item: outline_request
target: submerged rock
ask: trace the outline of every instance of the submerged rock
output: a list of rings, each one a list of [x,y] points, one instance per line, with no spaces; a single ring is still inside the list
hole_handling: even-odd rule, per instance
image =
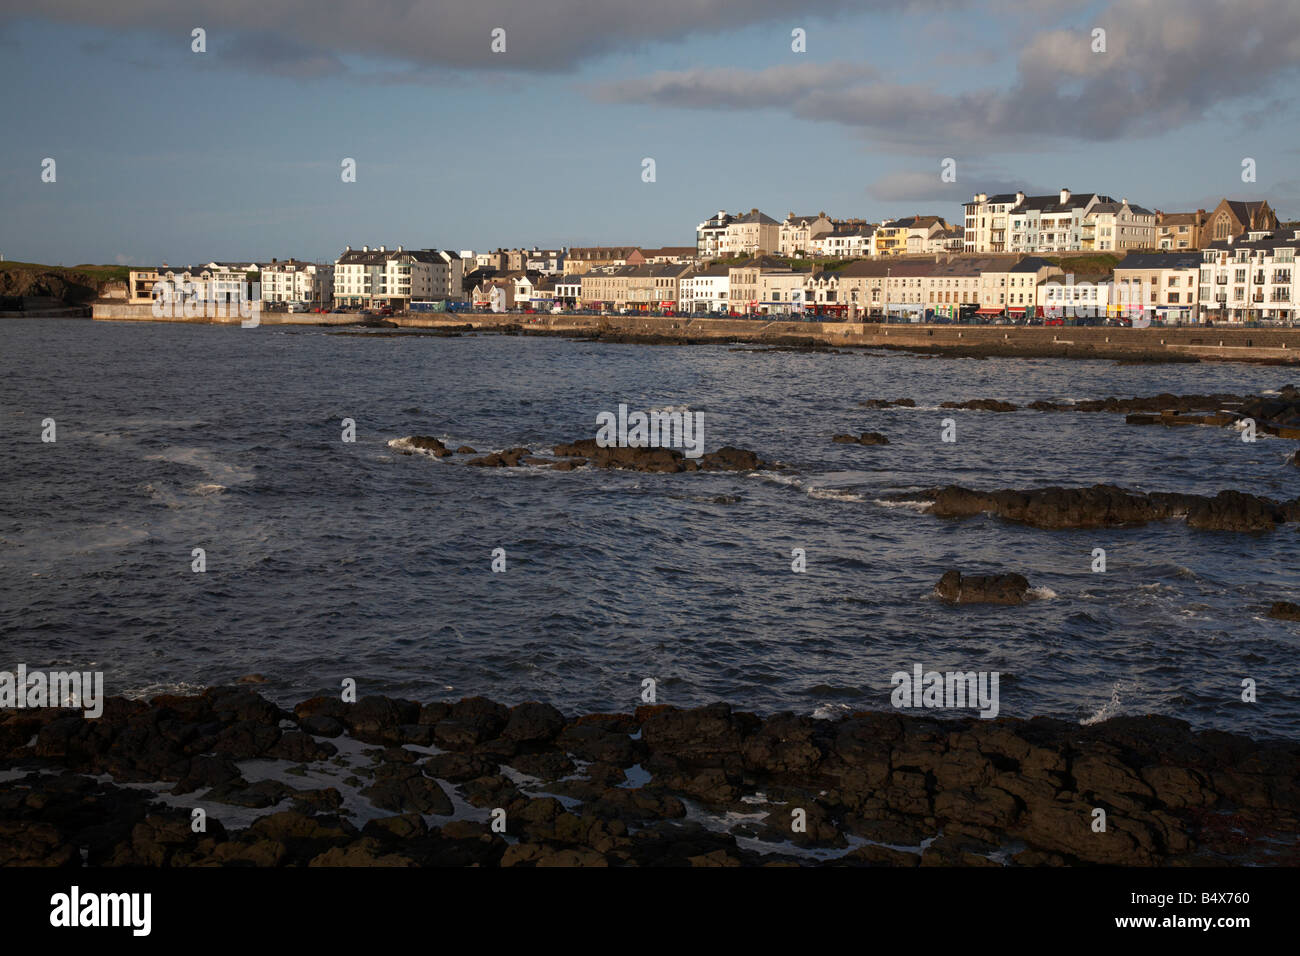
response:
[[[1021,605],[1029,598],[1029,582],[1024,576],[1014,573],[994,575],[964,575],[956,570],[948,570],[934,588],[941,600],[956,604],[985,603],[1004,605]]]
[[[1290,621],[1300,621],[1300,604],[1283,601],[1278,601],[1273,603],[1266,615],[1271,618]]]
[[[832,439],[833,443],[856,444],[867,446],[876,445],[889,445],[889,439],[883,434],[876,432],[865,432],[858,436],[854,436],[850,434],[835,434]]]

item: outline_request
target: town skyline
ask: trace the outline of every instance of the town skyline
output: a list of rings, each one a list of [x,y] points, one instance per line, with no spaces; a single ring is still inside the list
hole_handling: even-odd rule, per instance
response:
[[[12,93],[14,135],[0,145],[0,250],[7,258],[72,265],[285,257],[326,261],[357,241],[440,248],[688,244],[684,227],[719,209],[882,219],[936,214],[954,223],[972,194],[1087,189],[1163,211],[1208,209],[1222,197],[1269,201],[1284,220],[1300,212],[1300,178],[1294,174],[1296,105],[1288,90],[1300,60],[1300,10],[1280,0],[1063,4],[1054,0],[1026,3],[877,4],[865,12],[831,0],[794,12],[763,0],[737,5],[670,3],[654,18],[630,4],[612,4],[602,18],[560,5],[543,10],[505,0],[443,18],[440,4],[377,3],[361,24],[330,3],[315,6],[311,17],[292,5],[253,18],[251,4],[199,3],[177,12],[128,1],[109,12],[71,0],[0,14],[0,79]],[[41,180],[46,158],[57,161],[57,180]],[[1243,6],[1253,13],[1250,30],[1235,26]],[[355,182],[339,176],[346,159],[355,160]],[[497,28],[507,31],[499,53],[490,48]],[[203,52],[194,51],[193,29],[204,30]],[[52,68],[48,50],[67,51]]]

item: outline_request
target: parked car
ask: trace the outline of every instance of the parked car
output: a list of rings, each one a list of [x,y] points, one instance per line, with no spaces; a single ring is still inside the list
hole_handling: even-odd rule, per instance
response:
[[[381,316],[392,316],[394,312],[391,306],[384,306],[379,310],[378,314]]]

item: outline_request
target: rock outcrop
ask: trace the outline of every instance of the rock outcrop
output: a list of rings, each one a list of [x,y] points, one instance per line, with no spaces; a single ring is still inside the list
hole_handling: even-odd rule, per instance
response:
[[[935,587],[936,594],[944,601],[955,604],[983,603],[1005,605],[1020,605],[1030,598],[1029,583],[1024,576],[1014,573],[981,576],[977,575],[964,575],[955,569],[945,573]]]
[[[849,866],[1290,865],[1300,864],[1300,742],[1257,742],[1159,717],[1123,717],[1088,726],[1048,719],[951,719],[863,711],[830,721],[789,713],[761,717],[721,703],[690,709],[645,705],[632,714],[591,714],[570,719],[545,703],[502,704],[479,697],[427,704],[373,695],[352,703],[319,696],[286,711],[243,686],[143,702],[111,697],[96,721],[66,710],[0,711],[0,785],[0,865],[107,866],[484,866],[757,865],[776,862]],[[248,779],[244,775],[275,760],[295,762],[304,780],[333,774],[338,786],[290,785],[274,778]],[[121,785],[159,782],[186,796],[181,806],[160,803],[149,789]],[[193,833],[188,806],[207,806],[207,832]],[[1095,807],[1108,809],[1106,833],[1092,830]],[[804,810],[805,829],[791,829],[791,807]],[[503,812],[504,835],[488,825],[495,810]],[[370,746],[336,748],[342,735]],[[223,824],[221,806],[245,808]]]
[[[974,491],[957,485],[894,496],[895,501],[932,501],[929,513],[943,517],[965,518],[986,513],[1035,527],[1049,529],[1126,527],[1179,517],[1185,518],[1190,527],[1205,530],[1244,532],[1271,531],[1282,523],[1300,520],[1300,500],[1283,502],[1235,491],[1223,491],[1212,497],[1192,494],[1130,492],[1115,486],[1101,484],[1086,488],[1053,487],[1025,490]]]

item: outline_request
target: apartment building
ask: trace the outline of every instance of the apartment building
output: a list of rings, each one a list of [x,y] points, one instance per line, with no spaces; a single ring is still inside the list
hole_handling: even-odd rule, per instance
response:
[[[638,247],[626,246],[618,247],[573,247],[569,249],[565,261],[565,271],[573,275],[582,275],[594,269],[613,269],[628,265],[642,265],[647,262]]]
[[[707,261],[721,257],[723,244],[728,228],[734,218],[724,210],[719,210],[716,214],[700,223],[697,227],[696,233],[697,239],[696,248],[698,260]]]
[[[573,308],[580,307],[582,298],[582,277],[577,275],[566,275],[556,280],[555,284],[554,297],[557,304],[567,308]]]
[[[172,267],[165,264],[158,267],[140,267],[129,269],[127,303],[134,305],[151,305],[155,299],[162,297],[179,312],[188,306],[202,310],[204,304],[236,305],[255,294],[249,283],[249,274],[242,266],[218,268],[208,266],[194,267]]]
[[[1040,257],[1028,256],[993,257],[981,271],[977,316],[989,317],[1002,314],[1014,318],[1036,313],[1039,286],[1050,279],[1064,277],[1064,271],[1058,266]]]
[[[1149,318],[1189,321],[1196,317],[1199,303],[1200,271],[1203,257],[1196,249],[1181,252],[1136,253],[1128,255],[1117,264],[1113,273],[1115,292],[1111,313],[1131,314],[1139,311],[1148,313]]]
[[[1231,238],[1212,242],[1201,254],[1198,301],[1202,320],[1235,323],[1265,319],[1294,320],[1297,316],[1298,286],[1295,254],[1300,247],[1300,229],[1291,232],[1259,230],[1248,232],[1242,241]]]
[[[762,284],[760,277],[765,273],[790,273],[794,272],[782,260],[769,256],[759,256],[729,268],[729,289],[731,297],[731,310],[743,314],[760,312]]]
[[[806,255],[813,251],[811,242],[817,237],[833,231],[834,225],[823,210],[814,216],[797,216],[792,212],[788,213],[786,218],[779,226],[777,250],[781,256],[793,257]]]
[[[581,298],[584,308],[609,309],[623,309],[628,301],[628,293],[633,271],[638,267],[625,265],[581,274]]]
[[[689,312],[705,311],[709,312],[728,311],[730,307],[729,299],[730,271],[727,266],[711,266],[682,275],[679,284],[679,300],[682,310]]]
[[[463,262],[457,253],[444,250],[406,250],[399,246],[392,251],[382,245],[373,249],[367,245],[356,251],[349,246],[334,264],[334,301],[342,307],[365,307],[388,305],[398,310],[408,308],[412,301],[446,300],[463,297]]]
[[[969,253],[1046,253],[1101,248],[1096,245],[1098,228],[1109,228],[1113,232],[1107,238],[1113,242],[1124,240],[1135,244],[1125,248],[1154,248],[1154,212],[1127,205],[1127,200],[1116,201],[1110,197],[1094,193],[1076,195],[1064,187],[1056,195],[1028,196],[1022,192],[994,195],[976,194],[971,201],[963,204],[965,217],[963,241],[964,250]],[[1106,207],[1091,218],[1089,228],[1085,230],[1085,222],[1098,206]],[[1132,231],[1115,234],[1113,230],[1120,226]],[[1089,235],[1091,244],[1085,246],[1085,234]]]
[[[327,306],[333,301],[333,265],[302,262],[291,258],[286,260],[275,259],[261,267],[259,274],[261,300],[266,303],[308,302],[317,307]]]
[[[1208,213],[1202,208],[1193,213],[1164,213],[1157,210],[1156,233],[1156,248],[1161,251],[1180,251],[1201,249],[1204,239],[1205,226],[1209,218]]]
[[[885,220],[874,232],[870,255],[880,257],[943,252],[948,237],[947,224],[940,216],[917,216],[895,220]]]
[[[1111,275],[1107,273],[1089,274],[1078,274],[1067,272],[1063,277],[1051,277],[1038,286],[1036,306],[1046,320],[1073,318],[1105,318],[1119,307],[1113,300]]]
[[[809,277],[809,272],[782,270],[761,271],[758,276],[758,294],[757,312],[769,315],[803,315],[806,305],[806,287]]]
[[[1134,250],[1152,250],[1156,248],[1157,214],[1140,206],[1130,205],[1125,197],[1118,202],[1104,201],[1092,204],[1082,221],[1081,246],[1083,250],[1128,252]]]
[[[520,250],[519,265],[510,268],[537,273],[546,276],[558,276],[564,274],[566,270],[566,255],[563,249],[539,249],[534,247],[530,250]]]
[[[678,283],[681,277],[690,271],[690,266],[666,264],[628,267],[625,303],[628,307],[643,311],[666,309],[676,309],[679,297]]]
[[[780,223],[755,208],[748,213],[731,219],[722,237],[720,252],[721,257],[750,256],[777,252],[780,240]]]
[[[809,250],[813,256],[821,258],[837,258],[841,259],[866,257],[872,254],[873,238],[877,227],[870,224],[834,225],[831,231],[819,234],[811,239]]]

